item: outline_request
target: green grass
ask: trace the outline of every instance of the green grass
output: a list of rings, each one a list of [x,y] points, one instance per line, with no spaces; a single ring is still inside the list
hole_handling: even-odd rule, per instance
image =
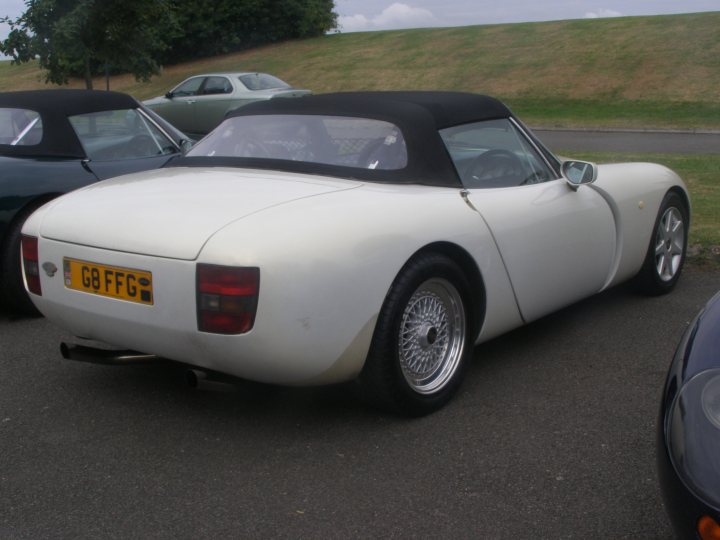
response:
[[[128,76],[112,77],[111,89],[125,91],[143,99],[162,93],[189,75],[206,71],[239,70],[268,71],[299,87],[309,88],[316,92],[370,89],[443,89],[487,93],[507,101],[529,124],[634,127],[720,128],[720,12],[696,14],[581,20],[339,34],[269,46],[174,66],[166,66],[162,74],[148,83],[138,83]],[[0,61],[0,91],[44,87],[42,74],[36,65],[14,66]],[[96,79],[96,87],[104,87],[104,80]],[[71,86],[82,86],[82,81],[73,81]]]
[[[720,129],[720,101],[710,102],[619,100],[587,100],[550,98],[544,99],[522,98],[511,98],[506,101],[516,114],[526,122],[535,126],[558,127],[581,127],[590,126],[603,127],[681,129]]]
[[[689,238],[690,252],[695,254],[695,258],[710,262],[720,270],[720,155],[637,154],[619,153],[564,153],[574,157],[601,163],[637,161],[660,163],[670,168],[682,177],[687,186],[691,196],[692,214]]]

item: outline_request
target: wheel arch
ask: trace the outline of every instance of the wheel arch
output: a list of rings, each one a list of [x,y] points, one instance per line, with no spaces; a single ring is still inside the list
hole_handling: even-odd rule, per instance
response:
[[[3,232],[3,237],[0,242],[0,301],[4,304],[13,312],[29,316],[37,316],[38,312],[29,297],[22,284],[22,271],[20,261],[20,234],[23,224],[34,210],[61,194],[44,194],[27,201],[17,210]]]
[[[403,268],[420,255],[431,253],[438,253],[447,257],[457,265],[468,280],[472,293],[469,298],[472,304],[469,313],[470,317],[469,342],[473,343],[477,337],[483,325],[486,313],[486,292],[485,283],[479,268],[472,256],[463,247],[451,242],[440,241],[426,245],[415,252],[406,262]],[[402,268],[398,274],[402,273]]]
[[[484,281],[474,259],[462,246],[448,241],[438,241],[422,246],[411,254],[395,275],[375,326],[369,350],[357,379],[361,395],[374,406],[387,410],[411,416],[421,416],[432,412],[443,406],[457,390],[461,383],[472,356],[473,337],[479,330],[485,303]],[[426,386],[426,382],[411,381],[404,373],[403,358],[398,341],[403,324],[404,315],[410,307],[413,294],[433,294],[419,288],[424,283],[429,284],[436,276],[451,281],[456,289],[453,295],[459,294],[463,300],[465,317],[468,322],[461,348],[449,345],[433,363],[431,382],[435,376],[439,377],[439,387]],[[456,310],[446,306],[445,311]]]
[[[688,214],[688,220],[691,221],[692,214],[691,209],[691,203],[687,191],[676,185],[669,188],[665,196],[670,193],[676,193],[682,199],[685,204]]]
[[[680,276],[686,257],[689,235],[690,208],[688,198],[685,192],[677,186],[672,186],[664,194],[655,219],[642,266],[633,278],[634,285],[639,292],[651,296],[666,294],[673,290]],[[667,231],[660,244],[660,253],[658,253],[657,238],[665,228],[660,228],[661,221],[670,209],[670,202],[673,196],[681,201],[675,206],[684,206],[678,210],[686,215],[681,216],[684,222],[683,232],[683,245],[680,253],[674,252],[670,246],[677,246],[676,241]],[[662,271],[658,266],[658,257],[662,257]],[[676,255],[680,255],[679,263],[675,263]],[[670,275],[665,275],[666,270]],[[668,259],[673,262],[667,263]]]
[[[36,197],[29,199],[21,206],[17,210],[6,226],[6,232],[11,230],[18,222],[26,220],[29,215],[41,206],[62,195],[63,195],[62,191],[57,193],[45,193]],[[9,235],[5,234],[0,242],[0,252],[2,252],[9,239]]]

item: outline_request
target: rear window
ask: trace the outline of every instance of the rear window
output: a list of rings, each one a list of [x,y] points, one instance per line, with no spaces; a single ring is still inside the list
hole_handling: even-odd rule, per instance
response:
[[[271,75],[260,73],[255,73],[253,74],[247,74],[239,76],[239,79],[247,89],[253,91],[273,89],[282,89],[291,88],[288,84],[278,78]]]
[[[232,117],[228,119],[185,154],[189,157],[207,156],[273,159],[381,170],[395,170],[407,167],[407,153],[405,141],[400,129],[392,123],[373,119],[312,115],[260,115]]]
[[[39,113],[31,110],[12,108],[0,108],[0,144],[15,146],[33,146],[39,144],[42,138],[43,133],[42,122]]]

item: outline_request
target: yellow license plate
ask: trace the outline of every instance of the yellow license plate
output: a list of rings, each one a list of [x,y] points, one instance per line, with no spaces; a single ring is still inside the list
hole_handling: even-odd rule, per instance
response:
[[[139,270],[105,265],[67,258],[63,258],[63,265],[65,286],[68,288],[107,297],[149,305],[153,305],[152,276],[151,272]]]

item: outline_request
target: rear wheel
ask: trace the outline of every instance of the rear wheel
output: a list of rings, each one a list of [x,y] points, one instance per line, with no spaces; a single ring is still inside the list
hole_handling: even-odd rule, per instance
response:
[[[408,263],[393,284],[382,307],[368,357],[360,378],[360,384],[365,395],[374,405],[400,413],[416,416],[427,414],[440,408],[452,397],[462,381],[471,351],[470,328],[468,302],[470,287],[463,273],[453,261],[440,254],[424,254]]]
[[[636,278],[636,284],[641,291],[650,295],[659,295],[668,293],[674,288],[680,276],[685,259],[686,253],[689,218],[689,212],[684,200],[676,192],[669,192],[665,197],[660,207],[651,239],[643,266]]]
[[[5,242],[0,253],[0,296],[2,303],[11,313],[35,317],[40,316],[39,312],[32,303],[24,286],[21,265],[21,231],[25,221],[32,211],[26,211],[15,219],[8,230]]]

